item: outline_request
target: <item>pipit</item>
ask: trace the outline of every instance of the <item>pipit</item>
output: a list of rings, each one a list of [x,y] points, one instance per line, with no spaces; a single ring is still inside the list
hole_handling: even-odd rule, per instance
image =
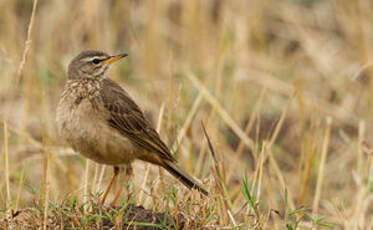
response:
[[[127,56],[127,54],[122,54],[111,56],[101,51],[88,50],[81,53],[71,61],[68,67],[67,80],[57,108],[56,119],[59,133],[73,149],[88,158],[96,162],[114,166],[114,174],[100,202],[104,203],[106,198],[120,171],[120,166],[127,165],[126,172],[123,183],[127,183],[132,171],[131,163],[137,159],[157,165],[162,167],[178,179],[188,188],[195,188],[207,196],[208,193],[197,180],[190,176],[178,166],[169,149],[144,115],[140,108],[120,85],[105,76],[107,72],[113,63]],[[122,190],[122,184],[114,197],[112,204],[115,204]]]

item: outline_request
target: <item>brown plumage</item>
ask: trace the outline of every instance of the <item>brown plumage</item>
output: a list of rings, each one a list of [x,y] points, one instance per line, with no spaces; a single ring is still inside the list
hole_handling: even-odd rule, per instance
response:
[[[83,155],[99,163],[115,166],[114,176],[104,196],[103,201],[105,200],[108,191],[115,180],[120,165],[130,165],[133,160],[138,159],[158,165],[164,168],[189,188],[194,188],[207,195],[207,191],[193,178],[176,165],[176,161],[168,148],[146,118],[141,110],[122,87],[104,75],[112,63],[128,55],[125,54],[112,56],[100,51],[84,51],[71,61],[68,68],[68,78],[58,106],[56,119],[59,133],[74,149]]]

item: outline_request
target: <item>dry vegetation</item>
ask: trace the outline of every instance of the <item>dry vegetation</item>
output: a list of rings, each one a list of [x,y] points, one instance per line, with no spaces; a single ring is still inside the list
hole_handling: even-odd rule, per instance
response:
[[[251,1],[197,0],[179,1],[109,0],[61,1],[1,0],[0,5],[0,188],[0,229],[84,229],[107,228],[140,229],[145,226],[149,229],[315,229],[331,227],[337,229],[373,229],[373,173],[372,152],[368,144],[373,142],[373,77],[373,2],[369,0],[285,0]],[[135,162],[135,172],[123,197],[123,206],[111,208],[97,205],[98,198],[112,173],[112,169],[95,164],[76,154],[61,142],[57,135],[54,118],[56,105],[65,80],[66,65],[78,52],[89,48],[101,49],[111,53],[127,52],[130,56],[116,65],[110,72],[110,77],[121,83],[144,109],[167,143],[172,146],[179,163],[193,175],[201,179],[211,194],[208,198],[189,191],[166,173],[159,173],[158,168],[139,162]],[[200,121],[206,126],[206,136]]]

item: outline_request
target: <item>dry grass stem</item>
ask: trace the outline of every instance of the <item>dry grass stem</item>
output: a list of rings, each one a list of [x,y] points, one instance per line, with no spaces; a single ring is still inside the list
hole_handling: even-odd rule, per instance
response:
[[[347,108],[333,104],[323,100],[321,100],[316,97],[310,92],[303,90],[302,93],[307,100],[308,104],[316,104],[321,110],[327,114],[332,115],[335,119],[340,120],[348,124],[354,125],[358,122],[358,118],[355,113]],[[272,75],[258,71],[254,71],[248,76],[256,76],[249,79],[252,80],[259,85],[263,86],[267,88],[272,91],[277,92],[283,95],[291,96],[292,92],[297,88],[285,82],[278,79]]]
[[[33,2],[33,6],[31,15],[27,32],[27,37],[26,39],[24,48],[21,61],[18,68],[17,72],[16,85],[15,83],[16,87],[20,81],[21,80],[25,64],[26,64],[27,57],[29,53],[29,51],[31,47],[32,39],[31,41],[32,32],[34,24],[35,16],[38,0],[34,0]]]
[[[91,190],[94,194],[96,191],[96,187],[98,183],[100,164],[94,162],[94,174],[91,187]]]
[[[192,74],[187,74],[186,76],[191,80],[194,85],[198,88],[206,100],[208,101],[221,117],[227,124],[235,133],[249,148],[253,149],[254,147],[254,143],[237,124],[216,99],[196,77]]]
[[[86,203],[88,199],[90,187],[89,185],[90,173],[90,169],[91,161],[88,159],[86,159],[84,175],[83,180],[82,182],[84,187],[82,196],[83,200],[83,203]]]
[[[96,187],[96,191],[95,191],[96,193],[101,191],[101,187],[104,175],[106,170],[106,166],[104,164],[101,168],[101,169],[98,180]]]
[[[42,148],[43,147],[41,143],[33,138],[27,133],[11,126],[8,123],[7,125],[7,129],[13,133],[24,139],[33,145],[38,148]],[[4,123],[5,125],[5,120],[3,120],[0,124],[2,124],[5,130]]]
[[[15,206],[15,210],[18,210],[19,209],[19,205],[21,197],[21,193],[24,185],[24,178],[25,170],[23,165],[22,169],[18,185],[17,194],[16,202]]]
[[[288,115],[291,104],[297,93],[295,90],[290,97],[282,114],[277,124],[269,142],[267,148],[270,149],[272,148],[272,146],[275,142],[282,127],[286,117]]]
[[[318,173],[316,186],[316,190],[315,194],[312,208],[314,216],[315,215],[317,215],[318,211],[321,194],[323,181],[324,179],[324,173],[327,155],[329,146],[330,138],[331,127],[332,123],[332,118],[327,116],[326,121],[326,126],[325,131],[323,144],[321,152],[321,158],[320,160]]]
[[[183,125],[179,131],[175,141],[171,149],[172,149],[173,152],[177,152],[179,148],[179,147],[182,143],[183,139],[186,134],[187,130],[189,129],[195,115],[198,110],[198,109],[201,104],[203,98],[202,94],[198,94],[197,98],[195,99],[191,108],[187,116],[186,117],[184,122]],[[184,156],[184,158],[187,158],[187,156]]]
[[[6,189],[7,198],[6,199],[6,205],[9,205],[11,202],[10,184],[9,175],[10,175],[9,166],[9,160],[8,141],[8,131],[7,124],[4,120],[3,122],[4,140],[3,144],[4,158],[4,165]]]
[[[260,111],[261,106],[263,102],[265,93],[265,87],[262,88],[259,98],[252,112],[251,113],[250,119],[245,128],[245,134],[248,135],[252,129],[253,126],[256,118],[257,115],[258,117],[258,111]],[[241,139],[235,152],[234,159],[232,163],[232,166],[233,166],[237,165],[239,160],[241,159],[243,150],[245,145],[243,144],[245,143]],[[228,172],[227,177],[227,178],[228,183],[231,179],[234,172],[233,171],[234,167],[229,167],[232,169]],[[257,164],[257,159],[258,157],[256,151],[251,151],[252,155],[254,159],[254,164]]]
[[[50,164],[50,154],[47,152],[44,153],[45,157],[45,160],[43,161],[44,171],[43,170],[45,180],[42,182],[43,190],[42,189],[43,195],[42,200],[44,209],[43,212],[44,212],[43,219],[43,230],[47,230],[48,219],[49,209],[49,202],[50,196],[49,198],[50,192],[50,178],[49,173],[50,175],[50,168],[49,170]]]
[[[146,164],[145,167],[145,173],[140,189],[138,199],[138,203],[143,204],[145,204],[146,203],[144,198],[145,192],[146,183],[147,183],[151,167],[150,164]],[[157,132],[160,132],[162,125],[163,118],[164,114],[165,105],[166,104],[162,103],[159,113],[158,118],[156,129]]]

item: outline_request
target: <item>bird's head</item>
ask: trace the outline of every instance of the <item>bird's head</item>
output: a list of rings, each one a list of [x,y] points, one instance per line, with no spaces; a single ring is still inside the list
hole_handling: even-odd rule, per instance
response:
[[[104,76],[105,72],[110,68],[113,63],[129,55],[126,54],[122,54],[110,56],[104,52],[95,50],[88,50],[81,53],[71,61],[68,67],[68,78],[71,79],[89,78],[98,79]]]

